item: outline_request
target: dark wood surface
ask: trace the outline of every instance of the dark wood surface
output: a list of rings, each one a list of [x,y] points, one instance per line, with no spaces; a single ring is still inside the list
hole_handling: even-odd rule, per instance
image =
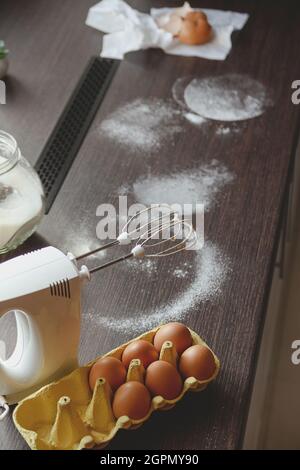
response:
[[[231,272],[222,288],[222,292],[212,300],[200,303],[188,312],[185,321],[213,347],[222,361],[222,371],[217,381],[202,394],[190,394],[168,413],[155,413],[143,427],[133,432],[120,432],[109,447],[115,449],[172,449],[233,449],[241,446],[262,328],[281,214],[298,127],[299,107],[290,104],[291,82],[300,77],[299,47],[300,41],[300,13],[296,2],[230,1],[213,1],[194,2],[203,6],[250,12],[251,17],[244,30],[234,36],[234,47],[225,62],[169,56],[157,50],[132,53],[123,61],[67,178],[50,213],[44,220],[37,235],[22,247],[23,251],[44,243],[50,243],[79,255],[86,248],[97,246],[96,229],[96,207],[103,202],[116,202],[118,188],[150,170],[154,175],[177,168],[186,169],[215,158],[224,163],[236,176],[235,182],[227,187],[220,202],[206,216],[205,239],[217,244],[231,260]],[[94,1],[1,0],[0,33],[11,50],[7,105],[0,107],[0,126],[16,137],[24,154],[32,163],[36,161],[58,117],[91,55],[100,52],[101,34],[85,26],[84,22],[88,8]],[[174,148],[166,148],[146,160],[143,155],[132,154],[99,135],[99,125],[104,118],[121,104],[139,97],[168,98],[175,79],[185,75],[216,75],[229,72],[246,73],[259,80],[274,92],[275,105],[261,117],[242,124],[240,133],[216,137],[214,123],[204,133],[186,122],[185,133],[177,137]],[[128,335],[98,326],[97,317],[110,315],[113,319],[134,316],[165,303],[187,286],[168,278],[169,265],[178,264],[178,258],[161,263],[158,274],[151,277],[112,268],[95,276],[83,293],[83,313],[80,359],[83,363],[125,341]],[[0,426],[0,449],[28,448],[8,418]],[[167,2],[136,1],[140,9],[147,10],[149,4],[159,6]],[[1,336],[9,339],[10,329],[2,327]]]

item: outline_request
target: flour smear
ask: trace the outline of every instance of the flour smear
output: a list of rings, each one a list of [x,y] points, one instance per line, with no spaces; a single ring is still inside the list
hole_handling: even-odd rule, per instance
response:
[[[150,175],[140,178],[133,183],[132,187],[128,187],[120,188],[119,194],[127,194],[131,191],[137,201],[146,205],[165,203],[170,205],[175,204],[183,205],[188,204],[204,204],[205,210],[209,210],[216,201],[218,195],[223,188],[234,180],[234,175],[229,171],[225,165],[213,159],[210,163],[201,165],[197,167],[190,169],[172,172],[165,175],[157,176]]]
[[[153,310],[145,311],[141,316],[140,312],[132,312],[130,315],[115,319],[110,316],[97,315],[95,314],[88,315],[88,320],[111,330],[121,332],[128,337],[133,334],[146,331],[162,323],[170,321],[183,321],[191,309],[196,306],[201,306],[201,302],[209,301],[219,295],[222,290],[222,286],[225,281],[227,276],[231,269],[229,260],[216,245],[207,242],[201,250],[193,252],[193,266],[190,265],[177,268],[173,271],[173,276],[181,278],[185,276],[185,283],[188,276],[190,281],[178,295],[171,297],[166,304],[159,306]],[[135,268],[139,273],[139,266],[136,264]],[[172,282],[172,276],[170,272],[170,282]],[[155,272],[160,268],[156,265]],[[156,277],[160,276],[158,271]]]
[[[153,152],[159,150],[164,143],[170,144],[175,134],[182,132],[182,126],[180,121],[181,113],[172,103],[155,98],[147,99],[137,99],[119,108],[111,114],[101,123],[100,132],[114,142],[132,151]]]
[[[204,118],[197,114],[189,112],[188,112],[184,114],[184,117],[191,123],[197,126],[199,126],[207,122]]]
[[[248,76],[239,74],[227,74],[219,76],[192,79],[189,84],[185,87],[183,95],[186,106],[193,112],[207,119],[222,121],[237,121],[249,119],[256,117],[262,114],[268,106],[272,105],[272,101],[264,85]]]

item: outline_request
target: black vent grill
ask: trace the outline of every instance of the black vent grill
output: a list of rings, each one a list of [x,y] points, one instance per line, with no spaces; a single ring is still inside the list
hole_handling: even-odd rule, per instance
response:
[[[77,154],[81,144],[92,121],[96,112],[100,105],[111,82],[120,61],[93,57],[90,61],[66,106],[53,131],[35,166],[43,184],[46,198],[46,213],[48,213],[73,162]]]

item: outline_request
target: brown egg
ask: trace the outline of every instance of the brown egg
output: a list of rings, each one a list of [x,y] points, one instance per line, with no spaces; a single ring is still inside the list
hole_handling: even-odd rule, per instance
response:
[[[210,25],[207,20],[206,16],[201,12],[190,12],[184,17],[179,35],[179,39],[182,43],[190,45],[198,45],[206,43],[211,39],[212,33],[212,29]]]
[[[195,22],[200,20],[209,21],[207,20],[207,16],[204,12],[200,11],[189,11],[191,12],[187,12],[186,16],[185,14],[185,19],[187,19],[191,21],[195,21]]]
[[[164,325],[159,329],[154,338],[154,345],[156,350],[160,351],[164,342],[167,341],[171,341],[175,347],[178,355],[181,355],[185,349],[192,345],[192,339],[191,334],[188,328],[184,325],[177,322],[173,322],[168,324]]]
[[[134,420],[139,420],[145,417],[148,413],[150,409],[151,403],[151,397],[149,392],[145,386],[139,382],[135,381],[131,381],[124,384],[116,391],[113,401],[113,412],[116,418],[123,416],[127,416]]]
[[[216,367],[215,360],[213,355],[211,351],[206,347],[202,345],[194,345],[187,349],[182,355],[180,359],[179,365],[179,369],[184,379],[188,377],[194,377],[201,381],[211,378],[215,371]]]
[[[122,361],[124,365],[128,368],[130,363],[132,359],[140,359],[145,369],[149,366],[149,364],[153,362],[158,359],[158,354],[152,343],[148,341],[144,340],[137,340],[130,343],[125,349],[122,356]]]
[[[182,390],[182,380],[177,370],[174,366],[169,363],[165,361],[154,361],[148,368],[146,372],[145,384],[153,396],[157,396],[159,395],[168,400],[172,400],[179,396]]]
[[[126,379],[126,375],[127,371],[124,365],[121,361],[116,358],[108,356],[100,359],[92,366],[89,377],[89,383],[92,390],[94,389],[95,385],[97,379],[102,377],[106,379],[113,392],[124,383]]]

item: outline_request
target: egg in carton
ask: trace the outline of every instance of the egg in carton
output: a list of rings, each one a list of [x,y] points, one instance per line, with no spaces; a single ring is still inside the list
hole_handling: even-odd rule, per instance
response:
[[[212,376],[208,380],[200,381],[193,377],[186,378],[180,395],[172,400],[165,399],[161,396],[153,396],[148,414],[143,419],[133,420],[126,416],[115,418],[112,409],[112,391],[104,378],[98,378],[93,393],[89,385],[89,373],[96,360],[87,365],[78,368],[64,378],[45,386],[19,403],[14,411],[13,418],[16,427],[32,450],[78,450],[95,446],[99,448],[104,447],[109,443],[120,429],[134,429],[142,425],[151,415],[156,410],[166,410],[171,408],[184,396],[187,391],[202,391],[212,381],[216,378],[220,368],[220,362],[214,353],[194,331],[190,330],[193,345],[199,344],[208,348],[213,355],[216,367]],[[160,326],[103,355],[102,357],[111,356],[121,360],[124,349],[132,342],[141,339],[153,343],[154,337]],[[139,359],[132,359],[127,374],[127,381],[136,381],[144,383],[145,370]],[[160,359],[177,366],[177,353],[171,341],[165,341],[160,353]]]

